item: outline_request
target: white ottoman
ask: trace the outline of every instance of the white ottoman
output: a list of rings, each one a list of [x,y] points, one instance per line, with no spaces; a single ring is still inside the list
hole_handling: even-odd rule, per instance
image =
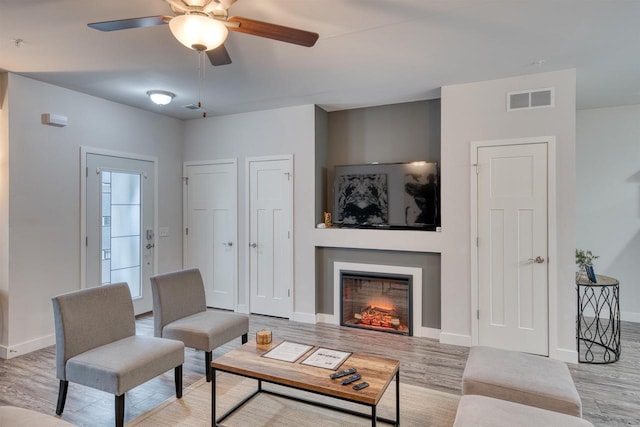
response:
[[[471,348],[462,379],[462,395],[481,395],[523,404],[579,417],[582,415],[582,404],[568,368],[564,362],[529,354],[480,346]]]
[[[464,395],[460,400],[453,427],[542,427],[593,427],[593,424],[581,418],[507,401],[476,395]]]

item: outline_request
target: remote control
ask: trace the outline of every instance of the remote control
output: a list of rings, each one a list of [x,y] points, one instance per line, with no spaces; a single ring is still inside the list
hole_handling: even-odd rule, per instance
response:
[[[353,374],[357,371],[356,370],[355,368],[351,368],[343,370],[331,374],[330,377],[331,379],[335,379],[343,377],[349,375]]]
[[[361,375],[359,374],[355,374],[351,376],[343,380],[342,380],[341,384],[344,385],[346,385],[354,382],[360,379],[361,377]]]
[[[361,382],[361,383],[354,385],[352,388],[357,391],[365,388],[369,386],[370,385],[366,382]]]

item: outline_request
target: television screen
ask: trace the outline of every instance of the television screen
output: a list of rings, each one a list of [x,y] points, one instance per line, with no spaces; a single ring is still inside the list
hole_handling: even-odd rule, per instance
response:
[[[410,163],[383,163],[335,166],[334,175],[334,202],[333,217],[334,223],[341,226],[387,228],[422,229],[433,230],[440,225],[439,204],[438,165],[434,162],[412,162]]]

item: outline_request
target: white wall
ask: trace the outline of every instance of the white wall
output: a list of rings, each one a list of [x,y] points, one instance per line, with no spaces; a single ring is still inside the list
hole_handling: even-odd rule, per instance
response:
[[[575,219],[575,70],[567,70],[512,78],[442,87],[442,110],[441,139],[442,185],[441,189],[442,205],[442,342],[470,344],[472,334],[470,268],[470,141],[478,141],[543,136],[555,136],[557,145],[557,260],[549,260],[557,263],[557,307],[550,306],[557,318],[557,328],[550,330],[550,356],[576,362],[575,325],[576,304],[574,276]],[[506,92],[547,87],[556,87],[556,108],[506,112]]]
[[[246,225],[247,206],[246,201],[246,158],[252,157],[288,154],[294,154],[294,319],[311,322],[315,321],[315,255],[310,235],[314,228],[315,204],[315,105],[301,106],[193,120],[186,123],[184,154],[184,161],[193,161],[237,158],[238,162],[239,262],[239,290],[238,297],[241,310],[245,310],[249,303],[248,294],[247,255],[248,241]]]
[[[33,80],[10,73],[8,81],[9,141],[9,227],[8,332],[0,348],[10,352],[9,358],[53,343],[53,320],[50,297],[80,288],[80,194],[80,146],[86,146],[158,157],[159,225],[172,229],[170,237],[157,239],[159,272],[181,268],[182,250],[181,230],[182,226],[182,156],[183,122]],[[40,116],[46,112],[68,116],[69,125],[63,128],[41,125]]]
[[[601,257],[594,262],[596,273],[617,278],[620,282],[620,294],[621,316],[623,320],[640,322],[640,286],[638,281],[640,271],[640,105],[621,107],[577,111],[576,172],[576,247],[590,250]]]

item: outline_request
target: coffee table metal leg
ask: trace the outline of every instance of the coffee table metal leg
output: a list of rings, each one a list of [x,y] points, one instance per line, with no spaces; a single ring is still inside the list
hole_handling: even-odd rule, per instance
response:
[[[400,390],[399,383],[399,368],[396,374],[395,378],[396,384],[396,424],[394,425],[399,426],[400,424]]]
[[[211,414],[212,419],[211,423],[213,427],[217,426],[216,425],[216,372],[214,368],[211,368],[212,372],[211,385],[212,383],[212,394],[211,403],[212,401]]]
[[[372,405],[371,410],[372,411],[371,415],[372,427],[375,427],[377,422],[376,405]]]

